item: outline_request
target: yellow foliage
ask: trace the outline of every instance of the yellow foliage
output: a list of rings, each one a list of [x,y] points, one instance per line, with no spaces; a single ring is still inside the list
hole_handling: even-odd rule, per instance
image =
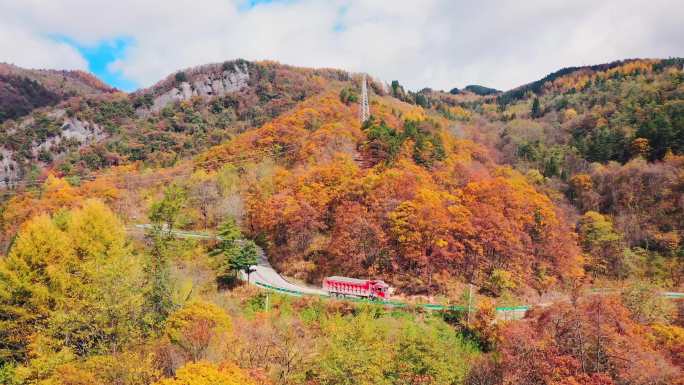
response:
[[[6,333],[0,335],[0,346],[9,341],[18,346],[26,345],[26,335],[33,335],[34,339],[27,350],[35,356],[31,362],[30,373],[41,373],[42,361],[51,361],[62,348],[72,349],[74,353],[79,354],[104,340],[122,343],[136,331],[141,302],[140,283],[140,263],[130,253],[125,242],[124,228],[112,212],[101,202],[89,199],[80,209],[60,212],[53,217],[41,215],[30,220],[23,226],[7,259],[0,261],[0,304],[7,313],[4,326]],[[70,335],[62,345],[52,343],[50,337]]]
[[[67,181],[61,178],[57,178],[53,175],[51,173],[45,181],[43,198],[54,207],[59,207],[70,206],[77,197],[75,190]]]
[[[420,107],[415,107],[410,110],[406,112],[403,116],[405,120],[416,121],[422,121],[427,119],[427,116],[424,109]]]
[[[592,82],[598,79],[605,80],[610,78],[616,74],[625,75],[632,75],[638,72],[644,74],[651,73],[655,60],[641,60],[628,62],[604,71],[593,71],[589,69],[582,69],[560,77],[556,79],[551,83],[544,84],[546,88],[554,90],[558,92],[565,92],[573,88],[577,90],[583,90]]]
[[[206,362],[198,362],[196,363],[189,363],[179,369],[178,370],[174,379],[165,379],[157,382],[153,385],[251,385],[255,383],[239,368],[232,364],[226,364],[219,366]]]
[[[673,361],[681,365],[684,365],[684,328],[675,325],[657,324],[651,325],[651,331],[650,338],[655,345],[663,348],[669,351],[673,358]]]
[[[94,374],[92,373],[78,368],[72,364],[67,364],[56,368],[54,373],[49,378],[38,383],[40,385],[104,385],[102,382],[98,381]]]
[[[17,368],[17,377],[25,383],[38,383],[42,380],[49,379],[56,369],[74,362],[76,358],[75,354],[68,348],[63,346],[58,340],[38,334],[29,337],[30,341],[28,348],[28,356],[30,360],[26,366],[21,366]]]
[[[120,197],[120,190],[115,187],[110,178],[104,177],[83,183],[80,187],[73,187],[64,178],[58,178],[50,174],[45,181],[40,192],[27,192],[14,196],[8,201],[2,214],[3,224],[5,237],[11,237],[17,230],[19,225],[40,214],[50,214],[63,209],[67,209],[77,206],[90,197],[108,202]],[[128,168],[120,168],[116,172],[128,172]]]
[[[567,121],[566,122],[576,118],[578,115],[577,111],[575,109],[571,108],[568,108],[564,110],[563,115],[563,121]]]
[[[330,137],[329,133],[333,130],[340,135],[346,133],[347,137],[354,138],[361,138],[360,123],[352,108],[339,101],[338,90],[333,90],[320,95],[307,99],[292,110],[254,130],[249,131],[224,144],[212,148],[197,158],[196,163],[200,168],[215,170],[219,169],[226,163],[232,163],[240,165],[246,162],[257,162],[268,157],[274,157],[294,161],[305,160],[328,146],[311,146],[310,141],[318,136],[322,140]]]
[[[126,252],[125,243],[125,229],[122,223],[106,205],[100,201],[96,200],[87,200],[80,209],[75,210],[72,214],[68,226],[67,231],[73,243],[72,245],[82,259],[95,258],[106,256],[109,258],[116,258],[120,257]]]
[[[471,118],[472,114],[472,112],[467,110],[462,107],[458,106],[453,106],[455,107],[449,107],[448,111],[449,111],[450,114],[458,119],[463,120],[467,120]]]
[[[632,154],[639,156],[647,157],[647,156],[650,151],[650,145],[648,139],[642,138],[635,138],[632,142],[630,147]]]
[[[571,178],[570,183],[575,190],[585,192],[593,190],[593,183],[590,175],[586,174],[576,174]]]
[[[7,263],[9,267],[16,263],[20,263],[24,264],[34,272],[40,269],[46,268],[53,264],[62,263],[73,256],[73,250],[71,241],[65,232],[59,229],[48,215],[41,215],[26,222],[21,228],[20,233],[15,242],[12,248]]]
[[[160,371],[157,367],[157,355],[147,352],[142,352],[126,351],[121,353],[90,357],[82,365],[83,369],[95,374],[97,378],[102,384],[148,385],[161,377]]]
[[[224,339],[232,330],[232,322],[230,317],[220,308],[212,303],[196,301],[188,304],[175,312],[169,317],[166,323],[166,334],[170,341],[181,348],[194,360],[198,360],[202,358],[212,342]]]

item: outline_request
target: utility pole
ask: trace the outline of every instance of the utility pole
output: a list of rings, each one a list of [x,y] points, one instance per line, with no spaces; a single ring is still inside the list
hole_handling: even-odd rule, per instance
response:
[[[469,327],[470,323],[471,312],[472,302],[472,284],[469,283],[468,289],[469,287],[468,294],[468,301],[467,320],[467,324]]]
[[[369,105],[368,96],[367,85],[366,74],[363,74],[363,77],[361,87],[361,97],[359,114],[361,123],[365,123],[370,117]]]

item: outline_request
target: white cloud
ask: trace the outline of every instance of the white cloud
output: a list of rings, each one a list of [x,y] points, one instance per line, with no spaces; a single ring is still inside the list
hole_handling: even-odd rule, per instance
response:
[[[179,68],[240,57],[248,59],[271,59],[294,65],[334,67],[367,72],[386,80],[398,79],[414,90],[426,86],[443,89],[475,83],[506,89],[534,80],[562,67],[598,63],[629,57],[653,57],[684,56],[684,22],[684,2],[677,0],[650,0],[647,6],[639,0],[570,1],[550,0],[523,1],[387,0],[291,0],[260,4],[249,10],[239,10],[245,4],[240,0],[123,0],[107,1],[85,0],[0,0],[0,59],[30,66],[83,67],[84,62],[73,49],[45,38],[50,35],[64,35],[86,44],[122,36],[132,37],[135,43],[124,56],[110,66],[145,87]],[[22,25],[21,30],[8,37],[8,25]]]
[[[83,57],[72,47],[64,43],[55,41],[47,37],[35,33],[20,26],[13,25],[4,22],[0,22],[0,62],[8,62],[26,68],[48,68],[71,69],[79,69],[83,70],[87,68],[87,63]]]

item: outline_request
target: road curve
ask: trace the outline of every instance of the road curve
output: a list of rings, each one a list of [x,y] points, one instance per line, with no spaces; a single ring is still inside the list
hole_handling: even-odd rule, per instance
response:
[[[252,271],[249,277],[250,284],[296,296],[307,295],[328,296],[327,292],[321,289],[299,284],[293,283],[281,276],[271,265],[263,250],[258,246],[258,264],[252,267]],[[512,307],[502,307],[496,308],[499,319],[518,319],[523,318],[530,306],[516,306]],[[171,234],[179,238],[200,239],[213,239],[220,240],[220,236],[204,232],[177,230],[171,230]],[[456,306],[448,306],[433,304],[422,304],[421,306],[430,310],[466,310],[462,307]],[[152,224],[136,224],[127,228],[132,232],[140,232],[152,228]],[[684,298],[684,293],[678,292],[664,292],[660,294],[670,299],[679,299]],[[391,302],[387,304],[394,306],[407,306],[397,302]],[[247,280],[246,274],[241,272],[242,279]],[[598,292],[602,289],[596,289]]]
[[[320,289],[297,284],[290,282],[277,273],[268,260],[262,248],[258,247],[258,264],[252,267],[252,271],[249,277],[249,283],[264,287],[270,287],[288,292],[298,293],[310,295],[320,295],[327,296],[326,292]],[[209,233],[179,230],[171,230],[171,234],[179,238],[200,239],[213,239],[220,240],[220,237]],[[152,224],[137,224],[128,228],[134,231],[143,231],[152,228]],[[246,274],[241,272],[242,279],[247,280]]]

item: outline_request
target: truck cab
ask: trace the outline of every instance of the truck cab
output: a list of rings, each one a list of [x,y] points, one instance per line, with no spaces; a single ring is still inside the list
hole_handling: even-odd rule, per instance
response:
[[[376,298],[386,300],[388,300],[391,294],[391,290],[390,286],[381,280],[370,280],[371,292],[371,298]]]

